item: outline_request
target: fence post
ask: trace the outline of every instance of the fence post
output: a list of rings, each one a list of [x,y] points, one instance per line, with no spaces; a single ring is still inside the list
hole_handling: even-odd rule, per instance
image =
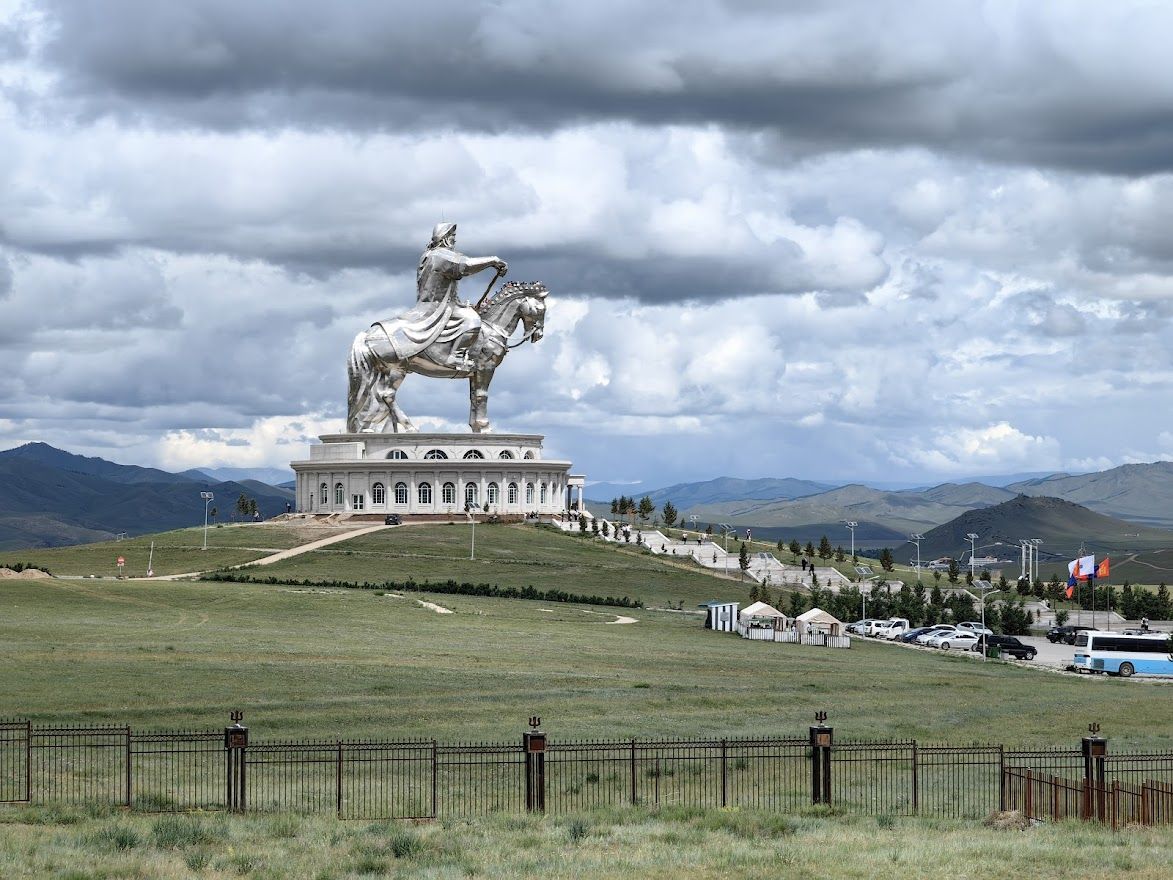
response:
[[[914,813],[919,812],[919,783],[918,760],[918,752],[917,743],[914,739],[912,742],[912,805]]]
[[[337,815],[340,819],[342,815],[343,797],[343,747],[342,742],[338,739],[337,744],[336,777],[336,809]]]
[[[1007,810],[1007,780],[1005,766],[1005,750],[1003,745],[999,745],[998,754],[999,760],[998,764],[999,772],[999,810],[1003,812]]]
[[[531,730],[523,733],[523,745],[525,753],[526,801],[527,812],[545,812],[545,789],[544,762],[546,746],[546,734],[540,730],[541,719],[537,716],[531,716],[529,720]]]
[[[1024,809],[1027,820],[1033,819],[1033,772],[1028,768],[1025,773]]]
[[[242,725],[243,712],[234,709],[229,715],[234,724],[224,728],[224,744],[226,755],[226,807],[231,812],[242,812],[247,808],[245,757],[248,740],[248,728]]]
[[[132,807],[132,753],[131,730],[128,725],[125,730],[125,800],[127,808]]]
[[[633,806],[638,803],[637,778],[637,758],[636,749],[637,751],[636,739],[632,738],[630,746],[630,801]]]
[[[811,788],[812,804],[831,804],[831,750],[833,739],[833,728],[826,726],[827,712],[819,710],[815,715],[818,725],[809,727],[811,751]]]
[[[727,740],[722,739],[721,744],[721,808],[727,807],[728,782],[727,765]]]
[[[1107,751],[1107,740],[1099,735],[1100,725],[1094,722],[1087,727],[1091,736],[1083,737],[1081,743],[1084,762],[1084,777],[1090,790],[1085,797],[1085,819],[1095,818],[1101,821],[1107,820],[1105,799],[1106,800],[1105,766]]]
[[[433,739],[431,745],[431,805],[432,803],[431,816],[434,820],[438,815],[437,782],[438,762],[438,756],[437,741]]]
[[[25,801],[32,803],[32,724],[30,719],[26,719],[25,744]]]

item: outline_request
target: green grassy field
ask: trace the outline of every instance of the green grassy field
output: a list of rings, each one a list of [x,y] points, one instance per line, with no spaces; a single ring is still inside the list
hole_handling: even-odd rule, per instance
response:
[[[203,528],[185,529],[116,541],[57,548],[39,548],[0,552],[0,564],[20,562],[44,568],[56,575],[113,577],[117,574],[116,560],[120,555],[126,559],[125,574],[130,577],[142,577],[146,574],[151,542],[155,544],[153,562],[154,573],[159,576],[206,570],[249,562],[271,553],[336,533],[339,529],[327,527],[307,528],[276,523],[231,525],[208,529],[208,550],[202,550],[204,534]]]
[[[1154,880],[1168,877],[1173,841],[1166,829],[1130,830],[1120,835],[1091,825],[1064,824],[1018,829],[939,820],[845,817],[816,812],[795,816],[738,811],[640,810],[559,817],[514,816],[423,824],[340,822],[331,819],[281,815],[261,817],[157,816],[34,809],[0,809],[0,875],[10,880],[53,877],[86,880],[101,878],[311,878],[323,880],[379,876],[440,880],[473,877],[513,880],[521,878],[639,880],[808,877],[829,880],[1003,877]]]
[[[682,604],[692,610],[700,602],[720,597],[745,599],[751,582],[714,576],[686,558],[664,559],[631,546],[610,544],[525,525],[483,525],[476,528],[475,559],[470,559],[471,534],[468,524],[411,526],[380,531],[249,572],[255,576],[300,579],[331,579],[355,581],[457,581],[519,587],[557,588],[574,594],[640,598],[648,605]]]
[[[1062,675],[860,641],[849,651],[757,643],[703,630],[696,615],[641,609],[626,612],[639,622],[618,626],[604,609],[528,601],[410,594],[400,599],[368,591],[204,582],[0,580],[0,667],[5,670],[0,716],[30,716],[38,722],[118,722],[141,728],[220,726],[232,708],[242,708],[257,737],[433,737],[443,740],[516,738],[529,714],[540,714],[552,737],[796,735],[804,732],[816,710],[826,709],[841,738],[905,737],[950,742],[998,741],[1013,745],[1074,744],[1091,720],[1100,720],[1117,747],[1166,745],[1173,730],[1173,703],[1164,684]],[[416,600],[426,598],[455,612],[441,615]]]

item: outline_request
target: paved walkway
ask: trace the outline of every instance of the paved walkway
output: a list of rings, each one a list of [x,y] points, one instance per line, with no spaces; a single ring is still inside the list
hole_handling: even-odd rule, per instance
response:
[[[373,526],[346,531],[291,548],[280,551],[253,561],[226,567],[230,570],[255,565],[269,565],[327,546],[391,527],[381,524]],[[168,581],[201,576],[205,572],[191,572],[146,578],[137,578],[134,580]]]

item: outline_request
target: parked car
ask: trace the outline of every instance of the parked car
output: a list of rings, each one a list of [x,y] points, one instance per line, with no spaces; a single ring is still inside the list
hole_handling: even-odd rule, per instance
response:
[[[1070,645],[1074,644],[1076,634],[1081,631],[1088,631],[1092,629],[1091,627],[1070,625],[1052,627],[1046,634],[1047,639],[1052,643],[1062,643]]]
[[[971,650],[980,637],[976,634],[965,630],[958,629],[951,632],[945,632],[929,640],[928,645],[946,650],[954,649]]]
[[[942,625],[936,625],[926,632],[917,637],[915,641],[918,644],[926,644],[930,638],[943,633],[956,631],[954,626],[947,624]]]
[[[917,637],[928,632],[934,628],[930,626],[925,626],[923,627],[919,627],[906,631],[899,636],[899,640],[906,643],[914,643]]]
[[[401,516],[398,514],[390,514],[385,517],[384,522],[385,525],[401,525]]]
[[[909,628],[909,620],[902,618],[892,618],[878,624],[873,628],[872,635],[881,639],[893,640]]]
[[[993,634],[979,637],[972,649],[976,651],[984,651],[988,645],[998,647],[1003,655],[1008,655],[1017,659],[1032,660],[1037,656],[1037,649],[1020,641],[1017,637]]]
[[[979,622],[969,621],[958,623],[957,628],[960,630],[966,630],[979,635],[992,635],[993,631],[985,627]]]
[[[848,625],[845,630],[849,633],[859,635],[866,635],[871,625],[882,622],[878,619],[864,619]]]

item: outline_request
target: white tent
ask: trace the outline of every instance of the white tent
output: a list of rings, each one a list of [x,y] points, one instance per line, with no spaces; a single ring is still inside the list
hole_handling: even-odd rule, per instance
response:
[[[786,615],[782,612],[766,603],[758,601],[749,605],[739,612],[739,620],[746,622],[754,618],[768,619],[772,621],[772,619],[779,618],[785,619]]]
[[[738,618],[738,633],[745,638],[772,640],[776,630],[784,628],[787,618],[782,612],[767,604],[759,601],[753,603],[740,611]]]
[[[795,626],[802,632],[806,632],[809,625],[810,631],[825,633],[831,635],[840,635],[843,626],[842,622],[829,613],[817,608],[813,608],[800,615],[795,619]]]

